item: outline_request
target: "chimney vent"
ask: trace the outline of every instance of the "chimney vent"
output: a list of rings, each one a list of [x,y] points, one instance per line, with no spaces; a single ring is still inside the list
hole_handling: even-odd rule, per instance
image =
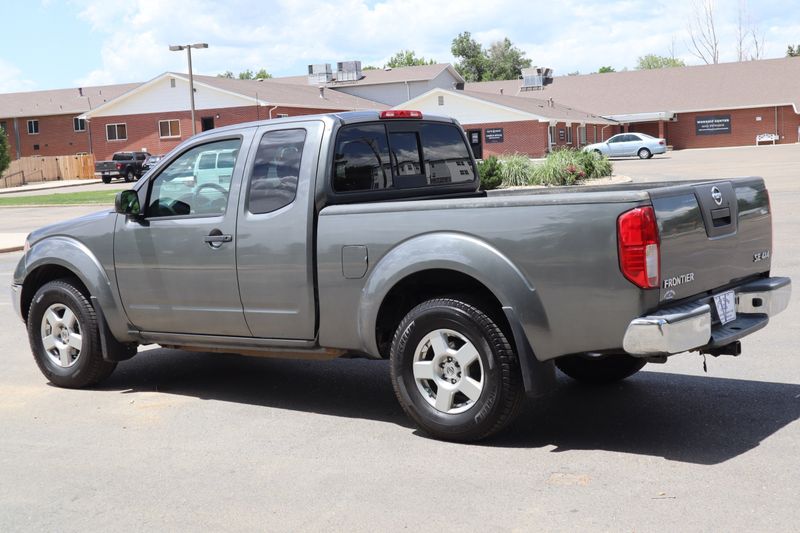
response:
[[[81,97],[85,96],[83,95],[83,91],[82,87],[78,87],[79,95]]]

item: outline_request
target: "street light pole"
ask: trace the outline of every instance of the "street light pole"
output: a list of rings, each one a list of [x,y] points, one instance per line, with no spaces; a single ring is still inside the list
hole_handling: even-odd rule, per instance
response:
[[[183,45],[170,45],[169,48],[172,51],[176,51],[187,50],[189,75],[190,106],[191,112],[192,135],[196,135],[195,106],[193,79],[193,75],[191,51],[192,48],[208,48],[208,43],[193,43],[195,44]]]

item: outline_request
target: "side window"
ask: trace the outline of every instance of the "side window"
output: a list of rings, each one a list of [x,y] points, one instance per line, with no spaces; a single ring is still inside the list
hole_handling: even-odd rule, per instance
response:
[[[431,185],[435,185],[475,181],[475,176],[469,153],[459,129],[454,126],[446,124],[424,123],[420,129],[426,178]]]
[[[296,196],[302,155],[307,131],[301,129],[269,131],[262,136],[257,150],[250,182],[248,197],[248,210],[255,214],[269,213],[291,204]],[[221,155],[218,162],[219,166],[228,165],[233,166],[233,161]]]
[[[185,152],[172,162],[152,181],[146,213],[147,217],[181,216],[192,215],[218,215],[224,213],[226,209],[232,171],[241,146],[241,139],[230,139],[196,146]],[[227,166],[221,166],[217,164],[220,156]]]
[[[366,125],[343,127],[337,137],[334,165],[333,187],[336,192],[359,191],[375,189],[384,189],[392,186],[392,174],[385,126],[381,124],[371,124]]]

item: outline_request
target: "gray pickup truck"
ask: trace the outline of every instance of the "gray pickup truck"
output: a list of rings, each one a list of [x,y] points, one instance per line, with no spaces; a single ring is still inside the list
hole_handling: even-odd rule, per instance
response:
[[[104,183],[109,184],[113,178],[121,178],[128,182],[136,181],[146,171],[143,167],[150,154],[146,152],[118,152],[113,154],[112,159],[108,161],[100,161],[95,163],[95,176],[101,178]]]
[[[739,355],[741,338],[761,328],[789,303],[790,279],[771,276],[771,214],[768,194],[762,178],[484,193],[480,189],[476,166],[463,131],[455,121],[406,110],[295,117],[216,129],[191,138],[167,155],[145,178],[117,196],[115,208],[31,232],[12,284],[14,305],[27,326],[33,355],[44,376],[59,387],[82,387],[96,384],[145,344],[195,351],[319,359],[353,356],[390,360],[391,378],[400,405],[419,426],[438,438],[462,441],[484,438],[512,421],[526,392],[533,396],[546,392],[555,380],[555,367],[583,382],[611,382],[631,376],[648,362],[659,363],[680,352]]]

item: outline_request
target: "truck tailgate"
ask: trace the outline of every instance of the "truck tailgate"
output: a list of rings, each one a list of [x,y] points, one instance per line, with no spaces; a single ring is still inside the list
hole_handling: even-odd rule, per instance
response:
[[[95,164],[95,172],[110,171],[116,171],[117,169],[115,161],[100,161]]]
[[[770,270],[772,238],[769,197],[762,178],[737,178],[732,180],[707,181],[657,188],[649,190],[658,225],[660,238],[660,301],[682,299],[731,284]]]

